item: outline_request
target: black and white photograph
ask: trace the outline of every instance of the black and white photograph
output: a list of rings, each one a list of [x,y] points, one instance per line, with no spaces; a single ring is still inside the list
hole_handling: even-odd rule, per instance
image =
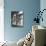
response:
[[[12,11],[11,14],[11,25],[14,27],[19,27],[23,26],[23,18],[24,14],[23,11]]]

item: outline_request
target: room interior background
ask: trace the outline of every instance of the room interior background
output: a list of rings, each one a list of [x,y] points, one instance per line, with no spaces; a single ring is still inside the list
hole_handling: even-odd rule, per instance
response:
[[[34,17],[38,16],[34,13],[40,10],[40,0],[5,0],[4,6],[5,4],[4,15],[4,34],[5,38],[4,36],[5,40],[10,41],[15,41],[15,42],[19,40],[19,39],[24,37],[30,30],[31,32],[32,26],[32,21],[34,18]],[[21,27],[11,27],[11,11],[18,11],[23,10],[24,8],[24,27],[20,28]]]
[[[1,19],[2,20],[1,23],[2,23],[2,25],[0,24],[2,27],[0,27],[1,28],[0,30],[2,31],[2,34],[5,35],[3,36],[4,39],[2,39],[6,41],[7,40],[7,41],[18,41],[20,38],[24,37],[28,32],[32,30],[32,21],[33,21],[34,17],[38,16],[34,13],[40,10],[39,10],[46,9],[45,3],[46,4],[46,0],[4,0],[4,1],[2,0],[4,2],[4,5],[3,5],[4,6],[3,8],[5,9],[3,9],[4,11],[2,11],[4,13],[4,16],[3,15],[1,16],[2,18],[4,17],[4,20]],[[20,27],[11,27],[11,11],[19,11],[24,9],[24,27],[21,28]],[[44,21],[44,24],[42,22],[40,22],[40,25],[45,25],[46,21]],[[2,27],[3,27],[4,30],[2,30]],[[4,22],[4,26],[2,26]],[[42,17],[45,18],[45,16]],[[0,8],[1,9],[1,8]],[[3,34],[4,33],[4,34]]]

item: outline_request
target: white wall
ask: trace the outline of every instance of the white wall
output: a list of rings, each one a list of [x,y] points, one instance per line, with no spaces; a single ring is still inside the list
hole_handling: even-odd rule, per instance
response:
[[[0,0],[0,42],[3,42],[4,40],[4,7],[3,9],[4,5],[4,0]]]

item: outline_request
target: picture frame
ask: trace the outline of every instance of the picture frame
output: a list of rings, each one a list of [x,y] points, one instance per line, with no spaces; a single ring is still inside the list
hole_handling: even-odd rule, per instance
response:
[[[22,11],[12,11],[11,14],[11,26],[14,27],[23,27],[24,23],[24,12]]]

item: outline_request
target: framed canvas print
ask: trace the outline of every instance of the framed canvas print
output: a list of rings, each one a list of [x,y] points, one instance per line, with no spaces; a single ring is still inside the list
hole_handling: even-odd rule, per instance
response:
[[[23,20],[24,15],[23,11],[12,11],[11,14],[11,26],[16,27],[22,27],[23,25],[24,18]]]

